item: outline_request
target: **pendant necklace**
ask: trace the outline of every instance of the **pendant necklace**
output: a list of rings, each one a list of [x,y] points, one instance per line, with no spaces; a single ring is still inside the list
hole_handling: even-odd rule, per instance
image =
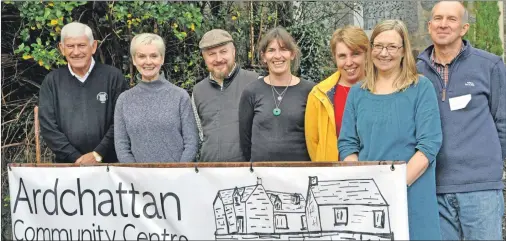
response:
[[[279,107],[287,90],[291,83],[293,76],[294,75],[292,75],[288,84],[285,88],[281,93],[278,92],[272,84],[269,77],[269,83],[271,86],[271,88],[274,100],[275,107],[272,112],[274,116],[278,116],[281,114],[281,110]],[[275,95],[275,91],[278,96],[276,99]],[[279,104],[278,102],[279,100]]]

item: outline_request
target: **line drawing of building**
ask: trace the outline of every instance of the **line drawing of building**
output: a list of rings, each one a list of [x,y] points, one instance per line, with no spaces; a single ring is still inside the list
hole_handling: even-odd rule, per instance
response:
[[[298,193],[287,193],[271,191],[267,191],[270,200],[274,208],[274,225],[275,233],[284,233],[299,232],[307,229],[306,214],[306,203],[304,198],[302,194]]]
[[[390,226],[389,205],[381,193],[374,179],[318,180],[318,176],[309,176],[309,181],[305,198],[302,193],[294,193],[266,190],[259,177],[255,185],[219,190],[213,202],[216,229],[215,234],[215,240],[222,240],[227,239],[242,240],[268,239],[275,240],[334,240],[339,239],[362,240],[394,240],[394,235]]]

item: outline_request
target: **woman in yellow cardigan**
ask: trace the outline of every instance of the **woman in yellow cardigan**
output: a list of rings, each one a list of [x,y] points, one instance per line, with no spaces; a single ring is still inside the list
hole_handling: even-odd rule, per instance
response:
[[[342,117],[347,97],[350,87],[363,78],[365,74],[365,63],[366,55],[370,47],[369,39],[365,33],[361,28],[354,26],[346,26],[346,27],[338,29],[333,33],[330,43],[332,55],[337,65],[337,71],[332,75],[315,86],[313,88],[308,97],[305,114],[305,135],[308,152],[312,161],[339,161],[337,142],[340,130]]]

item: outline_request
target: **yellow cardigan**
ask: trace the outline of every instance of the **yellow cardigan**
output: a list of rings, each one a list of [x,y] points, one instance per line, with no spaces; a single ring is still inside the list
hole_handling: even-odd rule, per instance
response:
[[[337,140],[335,118],[333,100],[330,100],[327,94],[337,83],[341,73],[338,71],[315,86],[313,88],[308,97],[305,114],[305,136],[307,148],[311,159],[313,162],[320,161],[339,161],[338,154]]]

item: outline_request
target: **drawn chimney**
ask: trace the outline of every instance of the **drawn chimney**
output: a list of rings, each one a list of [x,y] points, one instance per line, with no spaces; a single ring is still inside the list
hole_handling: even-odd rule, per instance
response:
[[[312,186],[317,186],[318,184],[318,177],[316,176],[309,176],[309,184],[310,188]]]
[[[262,185],[262,179],[257,177],[257,185]]]
[[[292,204],[296,205],[300,205],[300,195],[296,193],[294,193],[293,195],[292,193],[291,200]]]

